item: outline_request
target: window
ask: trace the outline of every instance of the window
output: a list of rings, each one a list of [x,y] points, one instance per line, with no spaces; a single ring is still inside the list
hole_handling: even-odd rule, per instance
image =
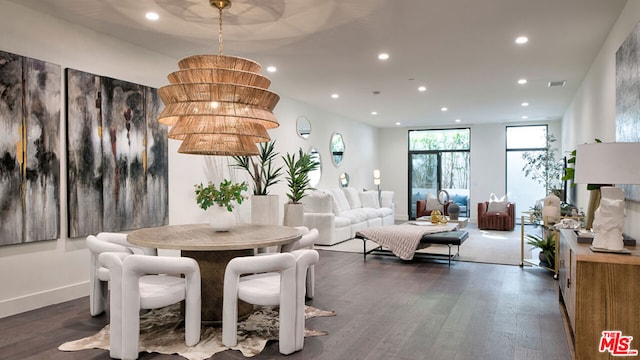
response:
[[[409,130],[409,215],[413,220],[416,216],[416,201],[426,199],[429,192],[436,197],[439,190],[446,190],[449,194],[451,202],[455,198],[461,207],[461,216],[468,216],[469,212],[468,196],[469,190],[470,129],[413,130]]]

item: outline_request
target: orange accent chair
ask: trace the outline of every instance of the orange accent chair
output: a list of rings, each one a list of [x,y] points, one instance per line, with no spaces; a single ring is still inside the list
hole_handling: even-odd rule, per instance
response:
[[[478,203],[478,215],[477,217],[478,229],[485,230],[493,230],[512,231],[515,227],[515,203],[511,202],[507,203],[507,212],[488,212],[489,202],[484,202]]]

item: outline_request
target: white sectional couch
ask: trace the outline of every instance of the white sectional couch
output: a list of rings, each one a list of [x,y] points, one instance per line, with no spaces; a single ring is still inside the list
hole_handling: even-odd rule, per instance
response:
[[[326,245],[331,245],[355,237],[356,232],[367,227],[387,225],[394,225],[394,216],[393,191],[381,191],[379,202],[378,191],[360,191],[352,187],[347,187],[313,191],[307,194],[302,200],[304,207],[304,226],[311,228],[317,228],[319,232],[319,237],[315,244]]]

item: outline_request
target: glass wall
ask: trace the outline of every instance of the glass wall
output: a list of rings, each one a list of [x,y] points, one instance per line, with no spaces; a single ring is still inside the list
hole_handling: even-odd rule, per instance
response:
[[[408,211],[411,219],[415,219],[416,213],[416,202],[427,198],[429,193],[436,197],[439,190],[445,190],[449,193],[450,201],[455,201],[461,208],[461,216],[469,216],[469,200],[468,202],[470,175],[470,129],[409,130],[409,207]]]

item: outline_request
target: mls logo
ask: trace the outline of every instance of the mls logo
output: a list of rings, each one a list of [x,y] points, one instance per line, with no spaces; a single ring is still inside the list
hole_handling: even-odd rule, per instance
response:
[[[621,331],[603,331],[602,336],[600,341],[599,350],[601,352],[609,351],[613,356],[634,356],[638,355],[638,350],[630,349],[633,338],[632,336],[623,336]]]

